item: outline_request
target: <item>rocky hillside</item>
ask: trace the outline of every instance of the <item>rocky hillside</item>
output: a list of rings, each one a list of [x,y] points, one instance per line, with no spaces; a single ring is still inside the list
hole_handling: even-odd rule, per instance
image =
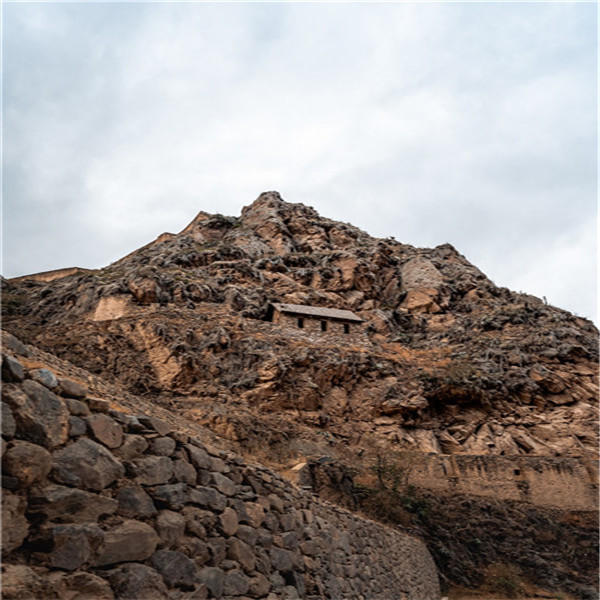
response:
[[[353,472],[321,491],[356,510],[361,487],[382,485],[369,479],[377,460],[385,455],[402,476],[395,483],[432,493],[445,508],[449,497],[455,499],[453,518],[472,518],[473,503],[495,496],[497,502],[521,502],[510,522],[527,521],[528,509],[557,510],[569,520],[579,510],[580,533],[593,547],[597,477],[591,464],[598,454],[598,332],[592,323],[530,296],[498,287],[447,243],[432,249],[415,248],[392,239],[376,239],[351,225],[320,217],[312,207],[284,202],[277,192],[266,192],[234,218],[200,212],[180,234],[166,234],[107,267],[96,271],[67,270],[59,274],[2,281],[4,327],[25,341],[90,372],[92,377],[121,385],[137,402],[143,399],[192,425],[205,427],[232,449],[294,478],[293,465],[322,460]],[[350,336],[343,344],[336,337],[312,335],[270,322],[270,303],[284,303],[350,310],[363,319],[362,334]],[[505,553],[486,553],[484,563],[471,560],[478,552],[463,552],[468,541],[443,528],[444,522],[431,523],[419,533],[431,544],[437,539],[461,539],[462,549],[432,547],[444,584],[479,585],[490,563],[519,563],[507,544]],[[572,590],[591,585],[581,563],[573,562],[567,550],[540,556],[537,571],[547,579],[557,572],[553,585]],[[520,563],[517,568],[535,578],[536,569]],[[575,508],[568,499],[575,496],[582,500]],[[504,526],[498,518],[490,531]],[[414,510],[408,528],[416,526]]]
[[[284,202],[275,191],[263,194],[237,218],[201,213],[178,235],[167,234],[100,271],[67,277],[47,283],[30,280],[3,282],[5,327],[31,342],[94,372],[119,378],[132,392],[167,395],[179,407],[238,441],[251,434],[253,416],[292,411],[289,436],[304,425],[355,446],[406,448],[445,453],[582,455],[594,452],[597,445],[597,331],[592,323],[530,296],[499,288],[448,244],[421,250],[390,239],[375,239],[355,227],[320,217],[311,207]],[[284,332],[265,321],[270,301],[349,309],[364,319],[369,344],[313,344],[301,336]],[[232,420],[223,416],[223,405],[236,405]]]

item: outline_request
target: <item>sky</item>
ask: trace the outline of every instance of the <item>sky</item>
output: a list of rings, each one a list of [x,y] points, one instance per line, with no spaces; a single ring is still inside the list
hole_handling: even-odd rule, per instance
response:
[[[101,268],[166,231],[179,232],[201,210],[236,216],[263,191],[278,190],[285,200],[314,206],[323,216],[351,223],[377,237],[390,237],[422,248],[450,242],[498,285],[548,298],[547,302],[589,318],[596,318],[597,204],[597,11],[595,3],[409,3],[389,4],[287,3],[3,3],[3,87],[2,275],[8,277],[69,266]]]

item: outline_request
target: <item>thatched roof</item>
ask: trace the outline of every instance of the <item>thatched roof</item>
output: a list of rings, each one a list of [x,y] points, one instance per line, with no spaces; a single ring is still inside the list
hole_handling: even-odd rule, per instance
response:
[[[302,315],[320,318],[318,317],[345,321],[362,322],[363,320],[352,312],[347,310],[336,309],[312,306],[304,305],[273,303],[272,306],[277,310],[283,313]]]

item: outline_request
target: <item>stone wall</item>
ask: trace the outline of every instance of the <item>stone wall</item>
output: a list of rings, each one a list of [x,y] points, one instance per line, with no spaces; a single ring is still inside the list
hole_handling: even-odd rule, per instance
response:
[[[425,454],[414,452],[401,454],[400,463],[405,466],[409,474],[407,483],[436,491],[469,494],[506,500],[526,501],[539,506],[569,510],[585,510],[596,511],[598,507],[598,463],[590,459],[574,457],[518,456],[488,456]]]
[[[266,598],[270,600],[302,598],[434,600],[440,596],[436,568],[422,540],[367,520],[301,491],[264,467],[245,463],[240,457],[208,447],[153,416],[122,413],[104,399],[90,397],[84,384],[57,376],[45,367],[26,370],[13,355],[2,358],[2,429],[3,491],[2,506],[3,598],[124,599]]]

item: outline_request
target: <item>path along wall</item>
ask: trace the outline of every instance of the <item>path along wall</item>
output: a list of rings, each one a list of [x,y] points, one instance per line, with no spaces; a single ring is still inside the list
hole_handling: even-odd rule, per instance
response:
[[[113,410],[108,401],[87,397],[86,387],[41,368],[28,371],[13,356],[3,356],[2,451],[3,466],[2,529],[2,598],[129,599],[298,598],[434,600],[440,596],[436,568],[422,541],[355,515],[303,492],[261,466],[247,464],[237,456],[204,446],[196,439],[175,431],[163,421],[144,415],[136,416]]]

